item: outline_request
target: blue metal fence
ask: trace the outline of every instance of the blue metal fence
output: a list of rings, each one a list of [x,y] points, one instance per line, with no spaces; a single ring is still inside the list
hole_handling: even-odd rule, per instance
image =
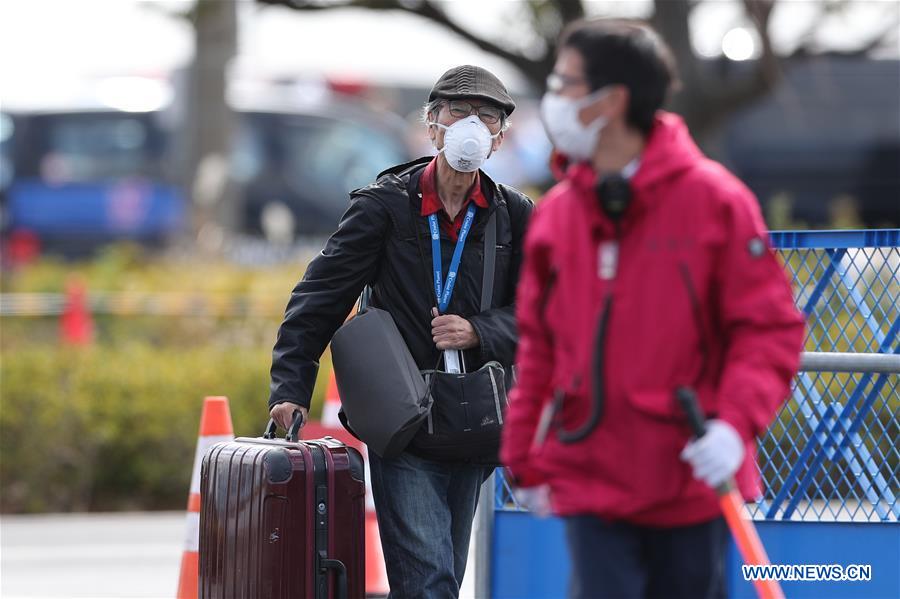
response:
[[[760,443],[759,462],[764,484],[763,498],[747,508],[754,519],[783,520],[897,522],[900,518],[898,481],[900,477],[900,383],[897,375],[858,373],[801,373],[795,378],[792,397]],[[900,353],[900,230],[871,230],[867,231],[796,231],[771,233],[771,240],[790,275],[797,303],[808,319],[806,351],[877,353]],[[497,476],[495,509],[515,511],[519,509],[503,476]]]
[[[900,521],[900,504],[897,499],[900,476],[900,451],[897,446],[900,430],[900,388],[897,375],[861,373],[844,374],[802,372],[795,378],[792,397],[760,443],[759,465],[765,484],[763,500],[748,508],[755,519],[834,521]],[[900,354],[900,230],[880,231],[836,231],[776,232],[771,237],[791,276],[797,304],[807,317],[807,351]]]

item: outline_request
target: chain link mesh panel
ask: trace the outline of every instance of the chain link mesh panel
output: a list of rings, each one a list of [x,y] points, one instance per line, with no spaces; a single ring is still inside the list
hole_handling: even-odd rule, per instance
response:
[[[765,486],[761,501],[747,506],[754,519],[833,521],[898,521],[900,506],[897,501],[900,469],[900,451],[897,446],[900,387],[897,374],[800,372],[793,382],[793,394],[759,444],[758,462]],[[834,232],[773,233],[772,240],[789,273],[797,305],[807,315],[807,352],[900,353],[900,264],[899,231]]]

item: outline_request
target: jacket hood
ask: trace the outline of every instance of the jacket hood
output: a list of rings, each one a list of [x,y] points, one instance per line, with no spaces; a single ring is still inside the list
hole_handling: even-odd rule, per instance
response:
[[[658,112],[655,122],[642,155],[640,167],[633,177],[632,184],[638,188],[648,187],[678,175],[689,169],[704,157],[691,137],[682,117],[672,113]]]
[[[682,118],[676,114],[659,111],[655,118],[654,123],[643,152],[640,157],[640,166],[630,182],[635,189],[643,189],[680,174],[689,169],[704,157],[692,139]],[[566,166],[564,178],[572,182],[575,187],[582,189],[593,189],[596,182],[596,174],[588,162],[580,162]],[[561,158],[557,155],[554,165],[557,173],[561,171]]]
[[[376,178],[376,181],[380,181],[385,176],[393,175],[399,178],[406,174],[426,165],[435,157],[432,156],[425,156],[394,166],[388,168],[379,173]]]

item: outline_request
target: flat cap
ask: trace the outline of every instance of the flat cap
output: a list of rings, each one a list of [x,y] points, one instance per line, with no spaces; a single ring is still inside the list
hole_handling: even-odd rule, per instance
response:
[[[481,67],[470,65],[462,65],[446,71],[435,83],[428,97],[429,102],[438,99],[454,99],[477,98],[493,102],[502,108],[508,116],[513,112],[516,106],[502,82],[492,73]]]

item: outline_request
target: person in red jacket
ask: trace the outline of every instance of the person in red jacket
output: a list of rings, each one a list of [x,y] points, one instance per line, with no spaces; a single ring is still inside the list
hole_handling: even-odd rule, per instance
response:
[[[755,439],[765,431],[790,391],[789,382],[798,369],[804,327],[784,271],[771,250],[755,197],[738,179],[700,152],[680,117],[660,110],[676,78],[670,52],[651,28],[634,22],[578,21],[564,32],[542,107],[542,119],[555,148],[568,162],[561,181],[548,192],[534,213],[526,238],[524,263],[517,295],[518,383],[512,394],[504,431],[502,457],[524,499],[541,512],[548,497],[554,512],[563,517],[573,565],[572,597],[718,597],[724,593],[723,564],[728,534],[713,488],[734,475],[745,498],[758,498],[760,487],[755,462]],[[694,389],[708,421],[708,434],[696,441],[673,392],[683,385]]]

